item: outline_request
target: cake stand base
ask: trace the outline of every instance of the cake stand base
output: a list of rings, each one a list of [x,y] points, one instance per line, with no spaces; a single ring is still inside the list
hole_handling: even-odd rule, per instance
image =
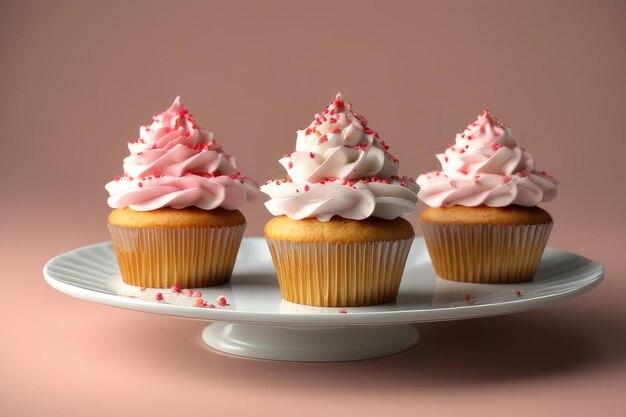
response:
[[[368,359],[392,355],[406,350],[416,345],[419,340],[419,333],[413,325],[407,324],[386,325],[336,326],[270,326],[220,322],[216,322],[203,329],[202,338],[204,343],[215,350],[234,355],[253,358],[286,361],[319,362],[347,361]]]

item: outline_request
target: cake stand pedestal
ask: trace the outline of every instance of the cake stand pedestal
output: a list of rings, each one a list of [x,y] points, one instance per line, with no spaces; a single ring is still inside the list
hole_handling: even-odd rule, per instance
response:
[[[358,360],[387,356],[404,351],[416,345],[419,340],[419,333],[413,325],[408,324],[365,326],[272,326],[217,322],[206,327],[202,333],[202,339],[211,348],[229,354],[261,359],[312,362],[324,362]]]

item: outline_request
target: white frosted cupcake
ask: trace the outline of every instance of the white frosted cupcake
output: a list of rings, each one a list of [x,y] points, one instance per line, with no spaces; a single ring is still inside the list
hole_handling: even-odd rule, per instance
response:
[[[286,155],[279,161],[286,171],[288,177],[269,181],[260,188],[272,198],[265,205],[275,217],[265,226],[265,234],[276,269],[283,298],[288,301],[315,306],[358,306],[385,303],[395,300],[414,233],[412,226],[400,216],[410,213],[416,205],[417,186],[412,179],[398,176],[399,161],[388,152],[388,147],[368,125],[368,120],[353,111],[351,103],[346,103],[339,93],[334,101],[315,117],[309,127],[298,131],[295,151]]]

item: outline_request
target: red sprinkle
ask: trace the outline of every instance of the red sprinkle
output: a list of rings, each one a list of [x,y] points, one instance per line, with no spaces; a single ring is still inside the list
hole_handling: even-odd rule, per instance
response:
[[[338,313],[343,314],[347,314],[348,312],[347,310],[343,309],[338,311],[340,312]]]
[[[156,301],[161,301],[163,300],[163,296],[162,293],[157,293],[155,297]]]
[[[310,152],[309,156],[311,157],[309,158],[314,158],[315,156],[316,155],[312,152]]]
[[[317,144],[319,145],[324,143],[328,141],[327,135],[322,135],[318,140]]]
[[[205,307],[207,305],[205,301],[201,298],[197,298],[194,303],[195,306],[198,307]]]
[[[139,187],[142,187],[143,185],[142,181],[141,183],[140,181],[138,184]]]
[[[293,168],[293,163],[294,162],[290,161],[288,163],[288,168],[291,169]]]
[[[498,151],[502,146],[498,144],[494,143],[493,145],[492,143],[492,148],[494,151]]]
[[[522,296],[522,292],[520,290],[516,290],[515,292],[515,296],[517,297],[521,297]]]
[[[179,293],[181,290],[180,286],[178,284],[174,284],[171,288],[171,292],[174,293]]]
[[[304,188],[305,192],[310,190],[310,188],[308,184],[304,186]]]
[[[217,304],[223,307],[229,305],[227,299],[222,295],[220,295],[216,300]]]

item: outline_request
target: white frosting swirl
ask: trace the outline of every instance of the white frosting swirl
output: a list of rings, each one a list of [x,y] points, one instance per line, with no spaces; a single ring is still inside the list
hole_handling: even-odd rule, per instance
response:
[[[339,92],[334,101],[320,114],[315,114],[315,120],[306,128],[297,132],[296,150],[279,161],[288,173],[287,180],[270,180],[260,190],[272,197],[265,205],[273,215],[286,215],[296,220],[313,217],[326,222],[335,215],[350,219],[361,220],[371,216],[387,219],[392,219],[411,212],[417,201],[416,193],[418,188],[413,179],[398,176],[399,161],[387,152],[388,146],[380,140],[378,134],[367,126],[367,119],[353,111],[350,102],[346,106]]]
[[[525,149],[518,146],[513,138],[511,129],[506,127],[486,110],[462,132],[456,135],[455,144],[448,147],[444,153],[436,155],[442,167],[441,171],[428,172],[419,176],[417,180],[420,187],[419,198],[431,207],[447,207],[455,205],[472,206],[485,205],[493,207],[501,207],[511,205],[534,206],[543,201],[549,201],[555,197],[558,181],[543,171],[536,171],[534,159]]]

